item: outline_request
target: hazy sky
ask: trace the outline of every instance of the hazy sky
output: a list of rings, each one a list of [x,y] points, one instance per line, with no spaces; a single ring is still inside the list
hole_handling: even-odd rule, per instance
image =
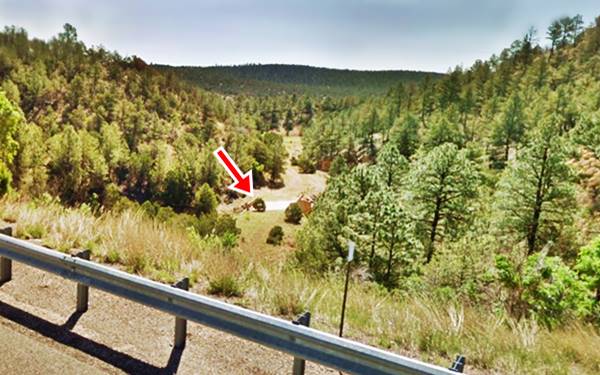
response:
[[[23,26],[32,36],[47,39],[59,32],[66,21],[77,27],[79,37],[89,45],[102,45],[123,55],[138,55],[148,62],[178,65],[223,65],[249,63],[290,63],[353,69],[407,69],[445,72],[449,67],[461,64],[468,66],[476,59],[486,59],[523,35],[531,25],[539,30],[539,39],[544,41],[546,26],[554,19],[563,15],[583,14],[586,26],[600,13],[600,0],[330,0],[265,0],[261,1],[241,0],[99,0],[85,1],[63,0],[0,0],[0,24]]]

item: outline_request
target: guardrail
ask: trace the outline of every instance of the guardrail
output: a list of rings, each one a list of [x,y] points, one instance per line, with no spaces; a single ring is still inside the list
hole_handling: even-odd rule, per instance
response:
[[[179,347],[185,344],[185,321],[189,320],[295,356],[293,374],[302,374],[304,367],[303,359],[352,374],[386,375],[409,374],[456,374],[456,369],[450,370],[405,357],[309,328],[307,320],[293,323],[186,291],[188,285],[169,286],[92,262],[81,257],[74,257],[1,234],[0,235],[0,285],[10,280],[12,276],[11,261],[17,261],[42,270],[56,274],[78,283],[78,297],[77,310],[87,311],[87,288],[92,287],[148,306],[176,316],[176,343]]]

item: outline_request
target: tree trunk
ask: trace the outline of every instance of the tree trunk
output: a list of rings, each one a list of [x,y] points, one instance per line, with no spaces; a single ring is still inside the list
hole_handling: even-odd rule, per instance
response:
[[[390,281],[391,272],[393,263],[393,252],[395,245],[396,236],[394,234],[391,239],[390,244],[388,250],[388,257],[387,264],[386,277],[385,275],[386,283]],[[394,225],[393,231],[395,231],[391,233],[395,233],[396,229]]]
[[[441,198],[438,196],[436,200],[436,206],[432,223],[430,235],[430,241],[428,245],[425,264],[430,263],[434,252],[434,242],[436,237],[437,227],[440,219],[441,203]]]
[[[371,242],[371,250],[369,258],[369,270],[372,270],[373,266],[373,262],[375,254],[375,249],[377,238],[377,236],[378,216],[376,216],[374,223],[373,234]]]
[[[534,206],[533,211],[532,220],[527,238],[528,248],[528,255],[531,255],[535,250],[535,249],[539,227],[539,222],[542,211],[543,195],[544,174],[545,174],[548,150],[547,147],[544,151],[542,162],[542,166],[540,171],[540,175],[537,182],[536,197]]]

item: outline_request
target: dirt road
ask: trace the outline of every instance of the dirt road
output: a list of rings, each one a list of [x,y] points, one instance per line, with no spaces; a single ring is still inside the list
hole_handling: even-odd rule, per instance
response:
[[[117,374],[124,373],[147,374],[287,374],[291,371],[292,357],[196,324],[188,324],[188,343],[184,351],[174,350],[172,345],[174,322],[173,317],[135,303],[95,290],[90,290],[90,310],[82,315],[74,314],[76,285],[69,281],[14,262],[12,281],[0,287],[0,374]],[[336,372],[308,363],[307,374],[332,374]]]
[[[295,202],[301,194],[317,194],[323,192],[326,186],[327,176],[326,172],[318,171],[313,174],[300,174],[298,167],[291,166],[289,159],[293,156],[298,156],[302,150],[301,137],[295,135],[284,137],[284,144],[289,154],[289,158],[286,163],[286,171],[282,178],[285,184],[283,188],[276,189],[265,187],[255,190],[255,197],[249,198],[239,199],[228,205],[221,205],[219,209],[223,212],[229,212],[233,211],[234,207],[240,207],[241,205],[259,197],[265,200],[267,211],[283,211],[291,202]]]

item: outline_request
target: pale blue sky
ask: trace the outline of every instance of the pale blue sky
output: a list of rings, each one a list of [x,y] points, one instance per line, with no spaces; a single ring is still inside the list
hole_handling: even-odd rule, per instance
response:
[[[86,1],[62,0],[0,0],[0,25],[15,25],[25,27],[32,36],[46,39],[58,33],[66,21],[78,28],[79,37],[89,45],[101,45],[125,55],[137,55],[149,62],[177,65],[223,65],[249,63],[290,63],[353,69],[407,69],[445,72],[450,67],[460,64],[467,66],[477,59],[484,59],[510,45],[513,40],[522,36],[530,26],[536,27],[543,43],[547,26],[553,19],[563,15],[583,14],[586,26],[600,13],[600,0],[344,0],[265,0],[261,1],[239,0],[146,0],[108,0]]]

